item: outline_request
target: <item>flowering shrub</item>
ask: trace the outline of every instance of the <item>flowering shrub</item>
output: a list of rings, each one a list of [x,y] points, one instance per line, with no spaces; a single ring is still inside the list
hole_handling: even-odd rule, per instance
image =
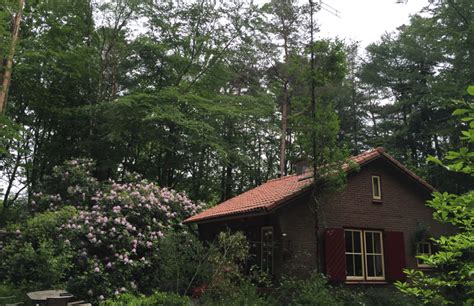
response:
[[[105,289],[99,294],[106,295],[117,294],[131,290],[133,291],[146,289],[147,285],[131,280],[140,278],[135,276],[150,270],[156,270],[153,266],[159,263],[159,254],[160,244],[166,234],[183,229],[182,220],[187,217],[196,213],[201,207],[192,202],[184,195],[165,188],[159,188],[156,184],[144,182],[136,183],[113,183],[103,190],[98,190],[92,198],[94,204],[90,210],[80,210],[77,216],[61,226],[61,237],[65,239],[66,243],[76,248],[78,256],[77,261],[81,263],[82,272],[90,275],[100,283],[110,283],[111,287]]]
[[[73,206],[76,213],[53,229],[50,239],[60,238],[61,244],[72,251],[71,267],[66,279],[68,290],[76,295],[95,302],[125,292],[151,292],[150,284],[145,276],[152,271],[159,271],[161,259],[160,248],[165,236],[177,232],[186,233],[182,221],[200,210],[202,204],[195,204],[186,195],[167,188],[161,188],[136,176],[129,175],[121,182],[112,181],[98,182],[92,175],[95,164],[89,160],[74,160],[54,168],[52,175],[45,180],[43,187],[44,192],[36,192],[32,203],[33,211],[49,214],[60,211],[66,206]]]
[[[44,177],[41,188],[42,191],[34,192],[31,207],[34,212],[41,212],[50,209],[57,209],[63,206],[68,205],[85,208],[90,208],[92,205],[91,199],[98,190],[102,187],[98,180],[92,176],[95,164],[91,159],[75,159],[66,162],[62,165],[54,167],[51,175]]]

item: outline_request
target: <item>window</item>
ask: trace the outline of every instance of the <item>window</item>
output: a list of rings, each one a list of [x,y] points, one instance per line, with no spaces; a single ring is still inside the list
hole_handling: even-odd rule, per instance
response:
[[[380,177],[378,176],[372,176],[372,189],[373,199],[376,200],[381,200],[382,198],[381,194],[381,190]]]
[[[274,246],[273,239],[273,227],[262,227],[261,232],[261,270],[269,275],[273,275],[273,244]]]
[[[369,230],[354,230],[345,230],[346,256],[346,270],[347,280],[385,280],[384,268],[383,249],[382,232]]]
[[[419,242],[417,245],[417,256],[422,255],[431,255],[431,244],[428,242]],[[431,266],[425,263],[424,263],[423,259],[417,257],[417,266],[421,268],[431,268]]]
[[[363,254],[362,235],[362,231],[356,230],[345,230],[346,252],[346,261],[347,279],[356,280],[364,280],[364,265]]]

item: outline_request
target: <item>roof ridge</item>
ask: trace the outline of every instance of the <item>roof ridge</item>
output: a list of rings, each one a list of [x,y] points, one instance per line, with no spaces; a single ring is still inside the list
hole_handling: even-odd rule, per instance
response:
[[[268,180],[261,184],[260,186],[266,183],[276,181],[282,180],[294,177],[294,176],[298,176],[295,174],[290,174],[288,175],[287,175],[271,179]]]

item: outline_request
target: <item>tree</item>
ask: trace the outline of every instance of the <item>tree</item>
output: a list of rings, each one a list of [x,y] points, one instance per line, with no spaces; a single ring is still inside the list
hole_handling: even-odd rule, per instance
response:
[[[281,61],[279,53],[274,54],[275,62],[273,65],[271,78],[275,83],[275,94],[279,102],[281,109],[280,161],[279,171],[279,175],[283,176],[288,173],[287,156],[287,143],[288,139],[290,108],[292,97],[291,70],[295,68],[295,57],[297,58],[302,46],[301,35],[298,28],[304,19],[304,7],[297,4],[297,1],[291,0],[273,1],[262,6],[263,13],[268,15],[269,20],[266,25],[266,32],[271,33],[275,36],[277,40],[281,40],[283,42],[271,45],[282,51],[283,55],[283,61]]]
[[[20,24],[21,22],[24,4],[24,0],[19,0],[17,9],[15,15],[12,29],[11,38],[9,42],[9,49],[8,54],[6,60],[6,64],[2,67],[4,70],[2,77],[2,84],[0,92],[0,113],[4,113],[6,109],[7,99],[8,92],[11,80],[12,69],[13,63],[13,59],[18,39],[19,39]],[[8,9],[8,6],[2,8],[2,14],[3,16]]]
[[[459,145],[459,140],[456,136],[460,131],[459,126],[450,115],[454,109],[450,99],[470,99],[465,93],[465,88],[473,79],[472,56],[468,50],[472,49],[472,29],[471,25],[473,6],[471,1],[434,1],[419,15],[414,15],[408,24],[400,27],[396,32],[385,34],[379,42],[369,45],[367,57],[361,68],[360,76],[367,95],[375,97],[376,104],[367,109],[373,122],[368,128],[368,133],[376,136],[367,140],[367,146],[384,146],[400,160],[416,169],[420,175],[427,179],[440,189],[456,192],[466,191],[470,184],[465,184],[466,176],[447,172],[442,168],[424,167],[425,160],[430,154],[440,158],[448,151],[453,149]]]
[[[427,205],[435,210],[433,217],[443,223],[451,224],[458,228],[458,232],[450,236],[443,236],[433,240],[440,250],[429,256],[419,256],[427,263],[440,271],[428,274],[418,270],[405,270],[409,281],[405,283],[397,283],[397,287],[403,292],[416,297],[426,304],[460,304],[471,305],[474,301],[474,191],[471,190],[463,194],[459,195],[447,193],[435,192],[432,200],[428,201]],[[442,162],[437,157],[429,157],[430,161],[447,168],[449,171],[460,172],[474,178],[474,153],[471,146],[474,142],[474,103],[470,103],[455,111],[453,115],[462,116],[461,120],[469,128],[462,131],[461,142],[463,146],[457,151],[449,151],[445,157],[446,161]],[[474,95],[474,86],[469,86],[469,93]]]

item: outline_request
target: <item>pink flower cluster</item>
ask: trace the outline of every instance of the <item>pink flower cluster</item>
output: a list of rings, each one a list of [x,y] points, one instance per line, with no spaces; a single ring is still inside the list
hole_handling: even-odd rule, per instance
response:
[[[160,242],[165,236],[167,232],[183,228],[182,220],[196,213],[202,208],[202,204],[195,204],[184,194],[165,188],[161,188],[154,184],[143,181],[138,183],[122,183],[112,182],[108,187],[101,190],[97,190],[91,198],[92,204],[84,206],[73,219],[61,226],[62,238],[67,240],[70,246],[77,249],[79,254],[91,262],[91,272],[111,275],[125,271],[133,271],[156,263],[159,253]],[[126,284],[116,283],[116,287],[129,286]]]

